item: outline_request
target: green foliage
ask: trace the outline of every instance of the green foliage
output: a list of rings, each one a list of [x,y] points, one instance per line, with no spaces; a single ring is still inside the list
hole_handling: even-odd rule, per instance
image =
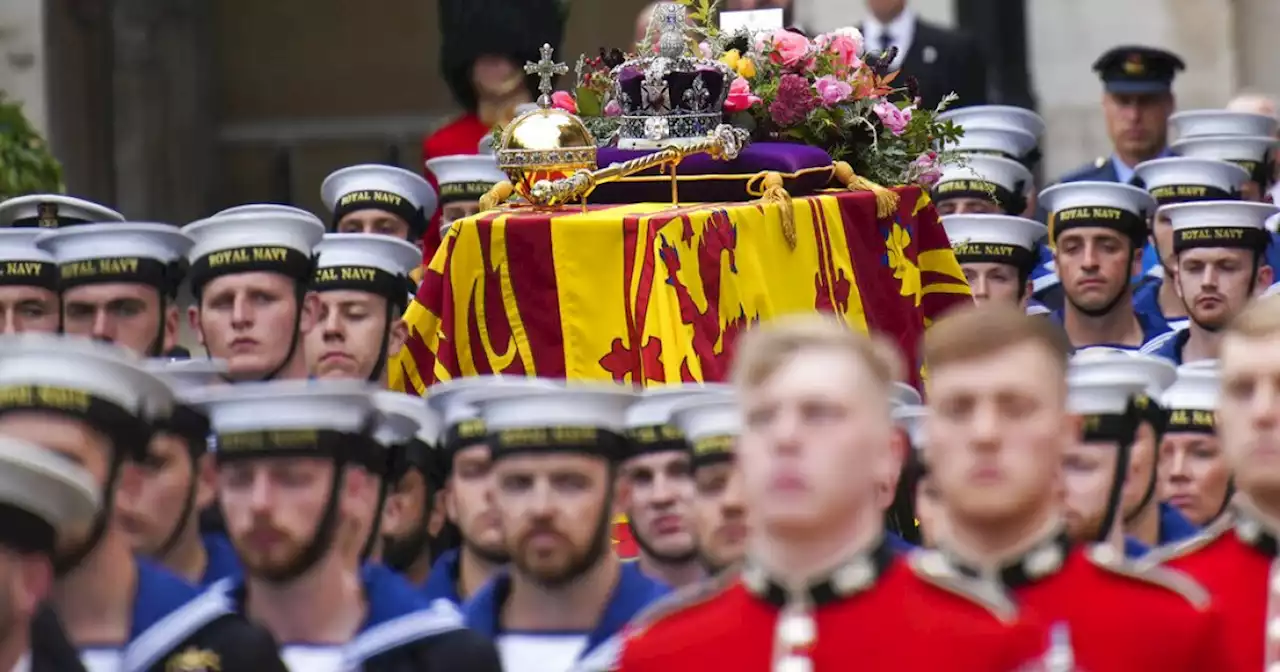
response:
[[[695,30],[707,39],[715,39],[719,34],[717,22],[719,0],[675,0],[686,9],[687,18],[693,25]]]
[[[10,101],[0,90],[0,200],[35,193],[61,193],[64,189],[61,166],[49,150],[46,142],[33,128],[23,113],[21,103]]]

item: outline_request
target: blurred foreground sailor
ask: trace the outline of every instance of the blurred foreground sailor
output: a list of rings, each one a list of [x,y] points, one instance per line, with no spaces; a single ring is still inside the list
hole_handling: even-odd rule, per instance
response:
[[[559,389],[483,398],[477,402],[490,438],[495,498],[512,563],[469,599],[465,607],[468,626],[496,641],[506,672],[565,672],[569,670],[610,670],[615,662],[622,628],[642,609],[666,593],[668,589],[633,569],[625,569],[611,548],[611,527],[614,517],[625,505],[625,491],[618,479],[618,466],[627,455],[625,416],[636,395],[628,389],[611,385],[576,385]]]
[[[744,568],[673,596],[638,618],[629,630],[618,669],[624,672],[724,669],[789,670],[935,670],[1014,670],[1033,660],[1045,646],[1044,632],[1018,623],[1016,609],[991,584],[938,573],[910,558],[895,555],[885,541],[879,497],[898,463],[891,453],[890,391],[901,364],[888,348],[830,318],[810,316],[769,323],[746,335],[737,352],[733,379],[741,402],[742,433],[736,442],[736,460],[755,523]]]
[[[105,206],[83,199],[55,194],[33,194],[0,201],[0,227],[54,229],[98,222],[122,222],[125,218],[122,214]]]
[[[1168,423],[1161,447],[1162,496],[1188,520],[1199,526],[1209,525],[1227,510],[1235,491],[1232,478],[1232,462],[1217,434],[1215,412],[1219,403],[1219,383],[1217,363],[1199,362],[1179,367],[1176,383],[1164,393],[1163,401],[1168,413]]]
[[[1211,609],[1202,589],[1173,572],[1135,569],[1117,548],[1106,544],[1078,545],[1064,532],[1060,477],[1068,450],[1080,437],[1081,419],[1069,411],[1068,360],[1069,345],[1051,323],[1004,306],[983,306],[953,313],[932,326],[925,339],[925,359],[931,364],[927,456],[930,472],[946,505],[948,530],[931,565],[988,583],[992,579],[1012,596],[1024,619],[1046,624],[1054,639],[1048,658],[1071,662],[1051,669],[1086,669],[1097,672],[1233,669],[1224,665],[1219,615]],[[1018,410],[1007,409],[1009,399],[1019,399]]]
[[[77,652],[67,641],[56,616],[43,604],[54,588],[53,558],[59,543],[91,525],[100,505],[99,485],[90,473],[48,449],[16,438],[0,435],[0,574],[8,587],[0,606],[6,616],[0,634],[0,669],[40,672],[58,672],[81,669]]]
[[[202,592],[163,568],[133,556],[131,540],[119,522],[116,498],[137,496],[136,462],[145,457],[154,421],[169,418],[174,396],[164,381],[143,369],[141,362],[116,346],[76,338],[25,335],[0,342],[0,432],[34,442],[75,463],[83,465],[103,491],[103,504],[91,524],[60,545],[54,563],[58,581],[52,603],[88,670],[163,671],[182,667],[195,653],[228,669],[283,670],[269,635],[237,618],[226,599]]]
[[[973,292],[975,302],[981,304],[990,301],[1019,307],[1033,313],[1029,305],[1032,289],[1030,276],[1038,262],[1037,254],[1040,242],[1048,232],[1045,226],[1033,220],[1013,216],[985,214],[943,216],[942,222],[958,261]],[[1048,312],[1042,308],[1036,312]]]
[[[330,229],[336,233],[358,233],[388,235],[413,244],[420,249],[423,235],[436,210],[438,198],[434,189],[421,175],[393,166],[373,164],[363,164],[343,168],[327,176],[321,187],[321,197],[326,207],[332,214]]]
[[[54,333],[60,329],[62,317],[58,289],[58,269],[53,256],[35,244],[36,239],[44,232],[40,229],[6,228],[0,230],[0,334],[31,333]]]
[[[185,257],[193,242],[175,226],[152,223],[113,222],[75,226],[45,233],[36,242],[53,255],[59,267],[59,289],[62,296],[63,330],[67,333],[119,344],[142,356],[157,357],[177,346],[179,326],[177,294],[183,280]]]
[[[188,280],[197,304],[188,309],[189,324],[210,357],[228,362],[228,380],[237,382],[304,378],[308,375],[302,346],[303,336],[315,326],[319,300],[308,292],[315,268],[314,250],[324,235],[324,225],[312,215],[273,211],[249,210],[227,215],[218,215],[188,225],[181,230],[195,242],[188,254],[190,265]]]
[[[928,408],[918,403],[899,405],[893,409],[892,418],[907,442],[907,449],[893,507],[894,515],[898,518],[904,541],[920,547],[933,548],[945,534],[945,516],[943,512],[943,504],[929,476],[928,469],[922,454],[925,446],[924,419],[928,412]]]
[[[735,466],[735,448],[742,429],[742,416],[736,400],[729,392],[688,400],[687,404],[673,410],[672,422],[685,438],[696,490],[691,509],[693,526],[696,532],[699,560],[708,576],[716,576],[737,567],[745,555],[748,534],[747,521],[747,506],[740,473]]]
[[[376,496],[373,505],[358,512],[353,518],[355,524],[347,526],[340,541],[359,562],[365,562],[384,570],[388,569],[382,563],[383,541],[383,524],[391,491],[407,467],[405,460],[409,444],[426,425],[439,428],[434,414],[420,398],[395,391],[377,390],[371,394],[377,418],[372,433],[373,442],[380,455],[377,459],[361,466],[376,485]]]
[[[191,402],[207,412],[216,438],[220,497],[229,533],[244,566],[244,577],[222,580],[209,589],[240,613],[269,630],[282,645],[281,655],[292,671],[363,669],[369,671],[418,669],[484,671],[499,670],[492,645],[463,628],[460,613],[447,601],[426,602],[392,572],[360,570],[338,542],[338,533],[366,513],[376,500],[378,487],[369,472],[386,455],[371,436],[377,417],[369,387],[357,381],[279,381],[208,388]]]
[[[416,431],[404,440],[390,470],[389,492],[381,521],[381,561],[388,567],[400,573],[414,586],[422,586],[426,580],[437,555],[445,521],[443,448],[442,443],[442,417],[421,399],[410,395],[397,394],[414,405],[407,414],[416,419]],[[380,393],[378,399],[390,402],[393,398],[384,395],[398,393]],[[405,401],[397,399],[395,405],[405,407]]]

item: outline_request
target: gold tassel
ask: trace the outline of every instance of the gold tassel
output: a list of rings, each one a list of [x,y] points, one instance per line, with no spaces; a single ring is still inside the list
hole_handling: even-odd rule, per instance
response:
[[[835,178],[848,189],[852,191],[869,191],[874,194],[877,206],[876,213],[878,218],[886,218],[892,216],[899,206],[900,197],[897,193],[856,174],[849,163],[839,160],[835,165]]]
[[[792,199],[784,187],[784,180],[779,172],[769,172],[764,175],[762,184],[763,190],[760,203],[774,203],[778,205],[780,214],[784,238],[791,249],[795,249],[797,242]]]
[[[485,194],[479,200],[479,207],[482,212],[494,209],[508,200],[514,192],[514,188],[510,181],[503,180],[497,183]]]

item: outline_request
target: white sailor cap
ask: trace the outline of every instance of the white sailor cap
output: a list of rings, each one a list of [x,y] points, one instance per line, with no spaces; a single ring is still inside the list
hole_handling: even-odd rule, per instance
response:
[[[506,455],[565,451],[595,454],[611,460],[626,459],[627,447],[624,439],[627,410],[637,397],[633,390],[615,385],[595,384],[576,384],[557,389],[533,390],[517,395],[489,396],[477,402],[482,420],[491,438],[490,446],[495,459]]]
[[[730,395],[717,395],[713,398],[699,399],[678,407],[673,411],[672,422],[681,432],[688,443],[692,456],[694,468],[732,459],[735,453],[737,440],[742,431],[743,421],[742,411],[735,397]]]
[[[962,197],[977,198],[995,203],[1011,214],[1020,213],[1025,207],[1025,193],[1033,183],[1033,175],[1023,164],[1013,160],[997,156],[974,154],[961,156],[944,164],[941,175],[932,190],[934,200]]]
[[[440,415],[444,428],[449,429],[461,423],[480,419],[479,402],[485,399],[498,396],[527,394],[531,391],[558,389],[561,385],[546,379],[517,376],[485,375],[481,376],[465,376],[433,384],[427,390],[426,400],[429,406]]]
[[[348,213],[366,209],[382,210],[400,217],[410,225],[411,230],[421,233],[421,229],[434,214],[437,207],[437,194],[425,178],[413,172],[393,166],[374,164],[363,164],[344,168],[327,175],[321,186],[321,199],[333,215],[334,225]]]
[[[1271,153],[1280,143],[1274,136],[1240,136],[1218,135],[1216,136],[1203,136],[1179,140],[1170,146],[1171,151],[1180,156],[1227,161],[1239,165],[1250,173],[1251,179],[1265,182],[1270,179],[1270,175],[1261,175],[1262,168],[1266,166]]]
[[[628,410],[626,420],[627,435],[631,442],[631,454],[635,456],[649,453],[687,450],[687,445],[678,427],[673,424],[673,413],[675,409],[701,400],[733,395],[733,387],[726,384],[686,384],[651,388],[643,390]]]
[[[923,400],[919,392],[913,387],[907,384],[896,381],[892,383],[890,400],[891,406],[897,407],[917,405],[921,404]]]
[[[258,271],[269,271],[283,274],[300,282],[310,282],[313,269],[312,254],[325,233],[324,226],[312,216],[286,213],[245,213],[211,217],[187,225],[181,230],[195,242],[187,254],[191,264],[190,279],[193,289],[198,293],[206,282],[222,275]]]
[[[124,221],[124,215],[107,207],[84,199],[54,194],[33,194],[0,201],[0,227],[37,228],[57,228],[99,222]]]
[[[12,437],[0,436],[0,545],[19,551],[52,554],[61,533],[86,527],[93,521],[101,504],[100,488],[89,472],[47,448]]]
[[[929,411],[927,406],[916,404],[904,405],[894,409],[892,415],[894,423],[907,434],[912,448],[919,450],[925,445],[926,431],[925,426]]]
[[[1032,152],[1038,144],[1037,138],[1030,133],[1016,128],[966,128],[964,135],[957,140],[947,145],[946,149],[963,153],[994,154],[1013,160],[1021,160]]]
[[[438,422],[432,423],[431,419],[437,416],[427,406],[424,399],[396,391],[380,390],[374,393],[373,404],[380,415],[373,431],[373,439],[385,448],[397,447],[404,444],[424,433],[429,433],[429,428],[424,430],[424,422],[429,425],[434,423],[436,430],[430,443],[434,443],[438,434]]]
[[[938,122],[950,121],[963,128],[967,134],[970,129],[1014,129],[1028,133],[1037,139],[1043,137],[1047,126],[1042,117],[1033,111],[1018,107],[1001,105],[977,105],[945,111],[938,116]]]
[[[1077,374],[1069,380],[1068,391],[1068,407],[1071,412],[1081,415],[1120,415],[1127,412],[1133,399],[1145,393],[1146,382],[1136,376],[1117,374],[1113,375],[1103,371],[1091,371],[1087,373],[1083,372]]]
[[[1179,139],[1185,139],[1209,136],[1272,136],[1276,134],[1280,121],[1270,116],[1261,114],[1220,109],[1190,110],[1175,113],[1168,118],[1169,125]]]
[[[0,285],[16,285],[42,287],[53,291],[57,291],[58,281],[57,265],[52,255],[36,245],[36,240],[45,231],[40,229],[11,228],[0,230]]]
[[[1071,359],[1068,374],[1069,384],[1090,382],[1100,380],[1132,380],[1142,383],[1143,394],[1156,401],[1176,380],[1176,367],[1165,359],[1111,347],[1098,346],[1079,349]]]
[[[410,272],[422,264],[422,252],[412,244],[393,236],[359,233],[333,233],[325,235],[316,248],[318,259],[312,289],[316,291],[343,290],[365,291],[385,296],[398,304],[405,300]]]
[[[1206,200],[1235,200],[1239,198],[1241,188],[1249,176],[1247,171],[1235,164],[1218,160],[1189,157],[1167,157],[1143,162],[1137,165],[1133,171],[1159,205]]]
[[[1215,419],[1214,414],[1219,404],[1220,378],[1218,369],[1205,366],[1184,365],[1178,368],[1177,380],[1165,393],[1162,399],[1164,405],[1169,411],[1169,421],[1166,427],[1166,432],[1182,432],[1213,433],[1215,428]]]
[[[181,281],[181,272],[173,265],[184,260],[194,242],[178,228],[169,224],[122,222],[89,224],[48,231],[37,239],[37,245],[54,255],[59,268],[61,288],[66,289],[82,285],[120,282],[145,284],[156,288],[167,294],[175,294]]]
[[[491,154],[446,156],[427,160],[424,166],[434,175],[439,186],[441,205],[459,201],[477,201],[496,184],[507,179],[505,173],[498,168],[496,157]]]
[[[1271,241],[1271,235],[1266,228],[1266,222],[1280,211],[1277,207],[1269,204],[1239,201],[1202,201],[1165,206],[1160,212],[1170,220],[1173,232],[1173,244],[1175,253],[1198,247],[1264,250]]]
[[[146,370],[164,380],[175,393],[179,400],[183,400],[193,391],[212,385],[222,384],[229,371],[228,363],[221,359],[188,359],[152,358],[146,360],[144,364]]]
[[[1074,228],[1092,227],[1107,228],[1121,232],[1136,241],[1144,241],[1147,236],[1147,217],[1155,210],[1155,200],[1143,189],[1129,185],[1112,182],[1081,181],[1057,184],[1042,191],[1039,196],[1039,204],[1050,214],[1048,234],[1053,242],[1064,231]]]
[[[1272,233],[1280,233],[1280,214],[1276,214],[1268,218],[1265,224],[1265,228]]]
[[[959,263],[989,262],[1007,264],[1028,272],[1038,263],[1038,244],[1045,237],[1047,230],[1045,226],[1036,221],[1016,216],[981,214],[946,215],[940,219]]]
[[[213,217],[242,214],[265,215],[289,214],[313,219],[323,227],[323,220],[308,210],[290,205],[263,203],[237,205],[218,211]]]

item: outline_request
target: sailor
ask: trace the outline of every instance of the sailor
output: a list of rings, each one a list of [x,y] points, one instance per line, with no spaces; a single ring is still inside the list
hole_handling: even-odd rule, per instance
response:
[[[942,223],[977,303],[992,301],[1020,307],[1030,314],[1047,314],[1048,310],[1042,305],[1030,306],[1032,287],[1030,276],[1038,262],[1037,251],[1047,231],[1045,226],[1031,219],[997,214],[964,214],[942,217]]]
[[[1214,415],[1219,399],[1218,388],[1217,363],[1200,362],[1179,367],[1177,381],[1165,394],[1163,399],[1168,415],[1167,427],[1160,448],[1162,482],[1161,495],[1188,520],[1199,526],[1208,526],[1228,508],[1235,490],[1230,460],[1217,435]]]
[[[822,670],[847,669],[852,662],[866,670],[1018,670],[1044,650],[1044,630],[1019,623],[1004,596],[977,582],[934,576],[911,559],[893,553],[884,541],[880,495],[897,461],[892,455],[893,431],[888,397],[900,363],[893,349],[826,317],[806,316],[773,321],[744,336],[738,347],[733,378],[741,403],[742,434],[736,442],[735,457],[754,525],[744,568],[658,604],[631,626],[618,669],[624,672],[725,669]]]
[[[895,439],[892,453],[898,462],[891,471],[891,478],[886,484],[881,502],[884,509],[884,525],[886,542],[895,553],[906,554],[916,550],[921,542],[918,527],[914,512],[914,502],[907,504],[908,496],[904,489],[911,486],[910,464],[915,461],[910,436],[897,421],[897,410],[906,407],[919,406],[923,400],[918,390],[906,383],[895,381],[892,385],[889,400],[894,427]]]
[[[499,670],[492,645],[463,628],[460,613],[447,601],[426,602],[393,573],[360,570],[336,541],[339,529],[347,527],[376,500],[377,482],[366,473],[386,457],[370,436],[377,420],[371,389],[364,382],[287,380],[207,388],[190,402],[206,411],[217,439],[219,494],[230,535],[244,566],[244,577],[221,580],[209,589],[251,620],[264,626],[281,645],[281,656],[292,671],[360,669],[370,671],[417,669]]]
[[[729,393],[698,395],[673,411],[671,422],[685,438],[696,489],[690,509],[700,562],[707,576],[716,576],[738,565],[745,555],[747,539],[747,510],[740,475],[735,467],[735,447],[742,430],[741,413],[734,398]]]
[[[144,357],[158,357],[176,347],[179,332],[178,289],[183,280],[185,256],[193,243],[176,226],[152,223],[114,222],[80,225],[47,232],[36,243],[54,256],[59,268],[59,282],[63,311],[63,330],[67,333],[119,344]]]
[[[160,671],[178,669],[196,653],[224,669],[283,670],[270,636],[237,617],[224,598],[202,593],[162,567],[134,557],[132,544],[117,516],[116,495],[135,496],[137,483],[126,464],[143,457],[155,420],[169,417],[174,395],[163,380],[148,372],[130,352],[116,346],[73,337],[21,335],[0,342],[0,433],[32,441],[86,468],[101,486],[104,502],[85,534],[60,546],[54,564],[59,579],[52,603],[88,670]]]
[[[1280,143],[1276,136],[1280,125],[1280,120],[1266,115],[1226,110],[1196,110],[1174,114],[1169,121],[1177,131],[1179,139],[1171,145],[1172,152],[1180,156],[1232,162],[1245,169],[1249,176],[1241,188],[1243,200],[1253,202],[1269,202],[1268,192],[1274,180],[1274,151]]]
[[[401,317],[413,292],[407,275],[420,264],[420,253],[413,245],[392,236],[376,234],[326,234],[316,248],[319,258],[310,289],[318,295],[319,309],[316,326],[305,335],[305,354],[311,376],[324,379],[360,379],[386,386],[388,357],[400,351],[407,333]]]
[[[445,523],[443,452],[441,448],[442,418],[419,398],[400,394],[413,403],[418,430],[400,446],[400,455],[394,466],[387,502],[381,521],[381,561],[389,568],[398,572],[414,586],[422,586],[429,575],[433,563],[438,554]]]
[[[190,325],[210,357],[227,361],[229,381],[304,378],[308,375],[301,337],[317,323],[318,297],[307,292],[315,270],[313,251],[324,235],[323,225],[312,215],[248,211],[211,217],[188,225],[181,230],[195,242],[188,255],[190,263],[189,283],[197,304],[188,309]]]
[[[1145,272],[1134,292],[1135,311],[1166,322],[1171,330],[1183,328],[1187,325],[1186,309],[1176,291],[1175,284],[1164,280],[1172,277],[1175,260],[1173,249],[1173,235],[1168,216],[1162,212],[1164,206],[1189,202],[1239,200],[1241,188],[1248,175],[1244,169],[1224,161],[1178,157],[1169,157],[1144,162],[1135,168],[1135,175],[1156,201],[1157,207],[1151,223],[1148,249],[1156,258]]]
[[[1051,187],[1041,192],[1040,201],[1049,214],[1049,237],[1055,249],[1055,262],[1065,297],[1064,308],[1051,316],[1066,332],[1072,345],[1077,348],[1101,345],[1136,350],[1166,330],[1167,326],[1153,321],[1133,310],[1130,278],[1136,273],[1147,231],[1147,217],[1154,209],[1155,201],[1143,189],[1113,182],[1072,182]]]
[[[38,445],[0,435],[0,552],[6,558],[0,575],[9,588],[0,607],[6,616],[0,669],[39,672],[78,669],[78,655],[67,641],[53,613],[41,606],[55,586],[52,559],[60,542],[92,524],[100,504],[101,493],[97,481],[85,469]]]
[[[382,458],[372,465],[364,465],[367,475],[377,483],[377,495],[373,507],[364,509],[353,516],[355,524],[350,526],[340,543],[355,552],[351,554],[358,562],[366,562],[383,567],[383,522],[388,511],[389,498],[398,481],[407,469],[407,448],[420,432],[439,431],[439,420],[420,398],[402,393],[380,389],[373,394],[373,403],[378,416],[372,435],[374,444],[382,453]],[[381,468],[369,469],[380,464]]]
[[[632,536],[638,547],[638,568],[648,576],[674,589],[700,581],[706,575],[698,556],[698,539],[692,509],[696,490],[691,455],[683,434],[672,422],[673,410],[688,402],[716,393],[725,394],[731,391],[727,386],[690,385],[652,388],[643,392],[627,412],[626,429],[629,451],[621,466],[620,478],[630,491],[625,512]]]
[[[907,453],[894,505],[900,510],[899,517],[912,523],[903,535],[906,541],[920,547],[933,548],[945,534],[945,516],[941,499],[929,475],[928,468],[922,456],[925,448],[924,419],[928,408],[918,403],[899,406],[892,410],[892,419],[908,440]]]
[[[121,222],[126,219],[121,213],[102,205],[83,199],[57,194],[30,194],[0,201],[0,227],[53,229],[99,222]]]
[[[330,227],[333,232],[340,233],[380,234],[394,237],[413,244],[421,249],[423,236],[436,210],[438,200],[436,192],[423,176],[398,167],[374,164],[363,164],[343,168],[328,175],[321,185],[321,197],[332,218]]]
[[[1021,216],[1027,206],[1027,193],[1033,184],[1031,173],[1021,163],[999,156],[976,154],[960,156],[944,166],[938,181],[930,192],[940,215],[945,216],[959,214],[1000,214]]]
[[[632,391],[615,385],[583,385],[483,398],[477,402],[487,430],[493,462],[494,493],[512,563],[470,598],[464,609],[468,625],[497,643],[506,672],[564,672],[571,669],[606,670],[615,661],[621,628],[642,609],[669,590],[639,572],[626,570],[611,548],[611,526],[621,485],[617,477],[618,464],[626,457],[627,443],[623,434],[627,409],[636,397]]]
[[[0,228],[0,323],[0,334],[11,334],[28,332],[54,333],[60,330],[61,318],[57,266],[52,255],[36,246],[35,241],[44,231],[37,228]]]
[[[1156,570],[1138,572],[1113,545],[1075,545],[1063,530],[1060,480],[1067,449],[1079,440],[1080,418],[1068,412],[1068,342],[1052,324],[1007,307],[990,305],[955,313],[934,324],[925,337],[925,358],[930,364],[930,410],[926,424],[929,470],[947,506],[948,534],[937,552],[941,568],[985,581],[994,579],[1011,594],[1024,618],[1053,624],[1054,656],[1072,664],[1051,669],[1120,670],[1186,670],[1233,669],[1222,664],[1217,616],[1197,588],[1178,575]],[[1016,411],[1009,406],[1011,398],[1020,400]]]
[[[1170,219],[1173,232],[1174,274],[1172,279],[1190,317],[1190,323],[1186,329],[1168,332],[1145,345],[1143,351],[1169,360],[1178,365],[1197,361],[1217,359],[1222,329],[1254,298],[1271,286],[1275,271],[1266,263],[1265,252],[1272,238],[1264,225],[1280,208],[1267,204],[1232,201],[1206,201],[1168,206],[1161,211]]]
[[[1225,459],[1236,473],[1235,484],[1239,490],[1226,511],[1199,536],[1151,554],[1148,559],[1185,573],[1203,585],[1223,617],[1226,642],[1223,648],[1227,659],[1218,669],[1249,670],[1275,669],[1280,662],[1280,634],[1275,625],[1280,613],[1274,596],[1279,582],[1276,559],[1280,551],[1280,530],[1274,521],[1280,518],[1273,494],[1280,479],[1280,468],[1273,451],[1280,422],[1280,406],[1275,403],[1280,372],[1280,297],[1268,297],[1255,303],[1230,324],[1223,340],[1220,376],[1205,367],[1195,375],[1179,376],[1186,392],[1200,397],[1196,412],[1186,411],[1186,421],[1202,425],[1215,421]]]
[[[215,217],[240,214],[272,215],[277,214],[285,214],[305,217],[314,220],[323,226],[323,221],[311,212],[295,206],[270,203],[250,203],[223,209],[214,214]]]
[[[435,177],[440,193],[441,212],[439,235],[442,240],[454,221],[477,214],[479,210],[479,201],[494,185],[509,178],[498,168],[496,158],[491,152],[471,155],[442,156],[428,160],[425,165],[428,172]]]
[[[1167,361],[1123,350],[1090,348],[1077,352],[1072,358],[1068,371],[1068,410],[1080,416],[1082,427],[1080,440],[1066,447],[1062,464],[1062,484],[1066,530],[1072,541],[1084,544],[1097,543],[1106,544],[1132,558],[1144,556],[1149,546],[1125,537],[1126,505],[1135,490],[1146,489],[1152,482],[1129,478],[1137,472],[1135,456],[1141,452],[1148,474],[1153,466],[1157,438],[1149,425],[1150,409],[1164,389],[1173,383],[1176,368]]]

